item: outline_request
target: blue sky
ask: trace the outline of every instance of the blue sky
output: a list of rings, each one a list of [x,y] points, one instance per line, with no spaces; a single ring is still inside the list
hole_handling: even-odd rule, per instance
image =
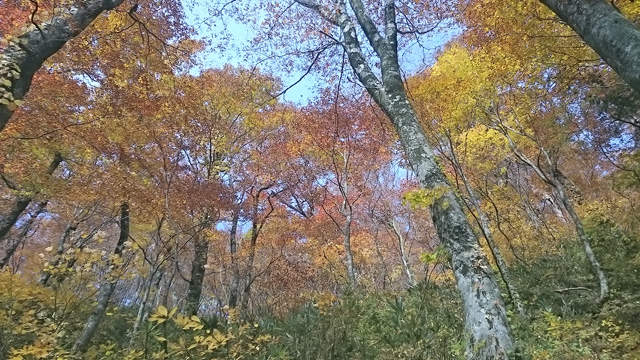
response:
[[[226,45],[224,51],[209,49],[201,59],[203,68],[219,68],[226,64],[235,66],[252,67],[253,64],[246,60],[251,56],[250,40],[258,34],[257,29],[229,18],[214,18],[208,14],[208,4],[195,0],[194,6],[190,9],[186,9],[188,21],[196,28],[201,38],[216,41],[223,41]],[[414,42],[411,46],[405,48],[400,52],[402,70],[408,75],[412,75],[429,66],[433,63],[435,54],[440,47],[461,31],[455,26],[448,29],[435,33],[435,35],[421,37],[421,46]],[[311,73],[284,94],[281,100],[300,105],[304,105],[314,98],[315,86],[323,80]],[[283,87],[287,87],[302,77],[302,70],[290,73],[276,72],[272,73],[283,81]]]

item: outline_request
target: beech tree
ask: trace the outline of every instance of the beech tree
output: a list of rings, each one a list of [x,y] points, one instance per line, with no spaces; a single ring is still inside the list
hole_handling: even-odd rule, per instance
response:
[[[61,49],[66,43],[78,35],[94,21],[99,15],[120,5],[125,0],[92,0],[76,2],[63,8],[55,9],[49,19],[39,24],[35,23],[29,25],[26,31],[14,35],[9,41],[9,45],[0,51],[0,113],[0,132],[4,128],[18,106],[22,104],[24,95],[29,91],[34,75],[46,60]],[[38,3],[34,1],[36,14]]]
[[[547,6],[578,34],[605,62],[619,74],[621,78],[638,92],[640,92],[640,28],[626,17],[608,1],[602,0],[539,0]]]
[[[421,185],[433,194],[433,201],[430,207],[433,221],[440,239],[451,253],[453,270],[464,305],[465,326],[470,338],[468,345],[468,357],[487,359],[507,358],[514,349],[514,343],[499,288],[488,262],[465,215],[458,197],[451,188],[421,127],[419,121],[406,93],[398,60],[398,30],[396,16],[396,3],[392,0],[384,2],[383,32],[379,30],[361,0],[351,0],[348,7],[346,1],[339,1],[333,6],[313,1],[297,0],[297,3],[317,13],[327,24],[339,28],[343,38],[341,44],[345,50],[350,64],[358,79],[390,120],[397,132],[407,157]],[[359,40],[358,31],[362,31],[380,62],[380,79],[374,72]],[[352,10],[355,20],[349,15]]]

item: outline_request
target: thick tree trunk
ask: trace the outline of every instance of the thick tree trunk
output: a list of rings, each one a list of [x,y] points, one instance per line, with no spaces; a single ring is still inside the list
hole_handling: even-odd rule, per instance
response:
[[[30,26],[27,31],[12,38],[9,45],[0,52],[0,97],[8,101],[0,104],[0,132],[5,127],[16,108],[15,100],[21,100],[29,90],[34,74],[48,58],[57,52],[70,40],[78,35],[87,27],[103,12],[113,9],[121,4],[124,0],[90,0],[86,1],[78,1],[65,9],[57,9],[54,16],[42,23],[38,27]]]
[[[489,218],[482,209],[480,200],[467,178],[459,161],[452,141],[447,133],[447,145],[450,156],[450,161],[454,169],[462,181],[464,187],[468,195],[468,201],[477,215],[476,220],[484,237],[486,240],[501,277],[506,286],[508,295],[516,309],[521,316],[525,315],[523,306],[520,300],[520,297],[511,279],[510,272],[502,254],[494,239],[492,231],[489,224]]]
[[[205,272],[205,267],[207,263],[208,257],[209,242],[201,234],[197,234],[194,240],[194,258],[192,263],[191,274],[186,298],[185,313],[189,315],[197,315],[199,309]]]
[[[240,286],[240,271],[237,256],[238,249],[237,236],[237,231],[239,219],[239,211],[234,211],[232,221],[232,225],[229,238],[230,246],[230,252],[232,272],[231,276],[230,287],[229,302],[228,304],[230,308],[235,308],[238,306]]]
[[[48,201],[45,200],[39,203],[35,211],[25,223],[22,227],[21,231],[13,241],[13,242],[7,249],[4,256],[0,260],[0,270],[4,268],[11,258],[19,246],[23,243],[32,227],[34,222],[41,213],[45,211]]]
[[[455,159],[455,168],[461,178],[468,195],[471,204],[477,215],[477,221],[482,233],[485,238],[498,268],[501,277],[506,286],[508,295],[517,311],[522,316],[525,314],[523,305],[520,300],[520,297],[513,283],[508,266],[499,248],[496,243],[489,225],[489,218],[480,206],[480,201],[461,168]]]
[[[625,81],[638,92],[640,92],[640,30],[637,26],[618,11],[609,1],[601,0],[539,0],[548,7],[575,31],[590,47],[596,51],[609,66]]]
[[[32,195],[18,195],[14,204],[8,214],[5,215],[0,222],[0,243],[3,241],[10,230],[15,224],[24,211],[33,199],[37,192]],[[48,177],[52,175],[63,160],[60,153],[56,153],[46,173]],[[16,188],[15,190],[20,190]]]
[[[10,211],[4,216],[0,222],[0,242],[4,241],[6,237],[10,230],[15,224],[24,211],[32,201],[32,198],[29,196],[18,195]]]
[[[452,189],[437,162],[435,155],[431,149],[402,87],[396,87],[396,92],[388,95],[393,100],[386,104],[385,111],[392,120],[398,133],[410,163],[417,176],[422,187],[426,189],[432,189],[437,194],[442,191],[430,207],[432,217],[439,239],[446,247],[451,255],[451,263],[459,291],[462,297],[465,319],[465,328],[470,336],[467,357],[475,359],[506,359],[515,348],[500,290],[490,266],[465,215],[459,199]]]
[[[97,330],[100,322],[106,312],[110,299],[116,287],[117,279],[112,279],[108,278],[109,274],[107,274],[107,278],[100,288],[98,295],[97,304],[90,315],[82,331],[73,346],[72,352],[78,354],[84,354],[88,348],[89,343]],[[129,215],[129,207],[127,203],[123,203],[120,208],[120,234],[114,252],[116,256],[121,257],[125,244],[129,237],[130,220]]]
[[[448,182],[422,129],[404,88],[398,61],[398,46],[395,1],[384,0],[384,35],[379,32],[361,0],[350,0],[350,6],[357,19],[357,26],[361,29],[380,60],[381,80],[372,70],[361,46],[355,24],[344,0],[337,0],[337,9],[328,8],[312,0],[295,0],[300,4],[315,11],[328,22],[340,28],[343,36],[343,44],[351,66],[359,80],[374,100],[382,109],[391,121],[398,135],[408,160],[422,187],[432,191],[434,195],[433,203],[430,207],[433,221],[439,238],[451,255],[451,263],[463,304],[466,331],[469,337],[466,357],[476,359],[507,359],[515,347],[500,290],[488,261],[480,246],[462,208],[460,201]]]

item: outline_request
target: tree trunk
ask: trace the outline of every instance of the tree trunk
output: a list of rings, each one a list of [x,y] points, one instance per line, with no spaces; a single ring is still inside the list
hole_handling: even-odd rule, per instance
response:
[[[23,212],[33,199],[33,197],[38,194],[37,190],[33,195],[18,195],[16,201],[13,205],[9,213],[4,216],[0,222],[0,243],[3,241],[10,230],[16,223]],[[55,171],[63,159],[60,153],[55,153],[54,158],[46,172],[47,176],[51,176]],[[13,190],[20,191],[16,186],[11,186]]]
[[[480,246],[458,198],[437,162],[436,157],[421,127],[413,107],[410,103],[405,90],[398,61],[398,51],[396,15],[396,6],[394,0],[384,0],[384,35],[379,32],[361,0],[350,0],[350,6],[357,19],[357,23],[380,60],[381,80],[372,69],[363,52],[354,23],[344,0],[337,0],[337,9],[328,8],[312,0],[295,0],[300,4],[315,11],[328,22],[341,29],[344,47],[351,66],[359,80],[391,121],[398,135],[408,160],[422,187],[433,192],[434,200],[430,208],[434,224],[439,238],[451,255],[451,263],[463,304],[466,331],[469,337],[466,356],[475,359],[506,359],[515,348],[500,290],[488,261]]]
[[[62,236],[60,237],[54,258],[50,266],[53,268],[57,267],[60,263],[62,259],[64,253],[65,245],[70,236],[72,232],[76,230],[76,224],[70,222],[66,227],[64,232]],[[51,271],[44,269],[41,274],[38,281],[42,286],[47,286],[51,276]]]
[[[4,268],[11,258],[19,246],[23,243],[32,227],[34,222],[41,213],[45,211],[48,201],[46,200],[39,203],[34,213],[30,217],[27,222],[23,225],[20,233],[13,241],[13,242],[7,249],[4,256],[0,260],[0,270]]]
[[[149,301],[152,296],[152,290],[155,286],[156,292],[159,288],[164,273],[163,269],[157,269],[156,267],[156,271],[151,272],[150,277],[149,275],[148,283],[146,287],[132,328],[130,341],[130,345],[134,344],[136,340],[135,336],[139,330],[140,326],[146,319],[148,315],[149,311]]]
[[[388,225],[397,239],[400,251],[400,254],[402,265],[408,280],[409,286],[412,287],[416,285],[414,278],[408,263],[406,251],[405,247],[406,245],[406,241],[397,225],[396,221],[393,219],[388,220]]]
[[[601,0],[540,0],[575,31],[615,72],[637,92],[640,92],[640,30],[637,26],[618,11],[609,1]]]
[[[479,199],[466,177],[458,161],[454,152],[453,146],[450,142],[452,156],[454,168],[460,177],[467,193],[471,204],[477,215],[477,222],[487,243],[498,268],[501,277],[506,286],[508,295],[519,314],[524,317],[525,312],[518,293],[513,283],[508,266],[502,255],[500,250],[496,243],[489,225],[489,219],[485,212],[481,208]]]
[[[559,177],[554,175],[555,185],[555,189],[569,215],[574,223],[577,235],[583,246],[586,255],[590,263],[590,264],[598,279],[600,292],[597,302],[600,303],[604,301],[608,295],[609,290],[607,278],[592,249],[588,238],[586,234],[581,220],[575,210],[571,201],[567,196],[565,188],[559,180]],[[556,172],[562,176],[558,169]]]
[[[345,223],[342,230],[344,249],[345,247],[345,256],[347,272],[349,286],[354,290],[357,286],[357,281],[353,253],[351,249],[351,235],[352,215],[350,210],[346,210],[349,212],[345,214]]]
[[[185,313],[189,315],[197,315],[200,305],[200,300],[202,292],[203,283],[205,272],[205,265],[207,264],[208,256],[209,243],[206,238],[203,238],[202,234],[197,234],[194,240],[194,258],[192,263],[191,274],[186,299]]]
[[[548,151],[538,144],[540,155],[544,155],[549,171],[545,172],[538,162],[534,162],[521,152],[509,134],[509,129],[501,124],[496,130],[500,131],[506,138],[512,151],[516,157],[532,169],[541,179],[552,187],[558,195],[565,209],[569,214],[574,224],[578,237],[583,245],[585,253],[599,281],[600,294],[597,302],[600,303],[605,300],[608,295],[609,288],[607,279],[591,247],[585,232],[580,218],[573,207],[573,205],[566,192],[565,185],[569,183],[569,179],[567,179],[557,166],[557,162],[552,159]]]
[[[470,342],[467,349],[467,357],[477,359],[506,359],[515,348],[500,290],[485,254],[482,250],[462,208],[460,201],[452,189],[437,162],[435,156],[419,124],[416,116],[404,93],[388,95],[397,101],[390,101],[386,111],[394,123],[410,163],[416,174],[422,187],[426,189],[434,189],[436,194],[442,190],[442,195],[438,196],[430,207],[433,222],[440,240],[446,247],[451,255],[451,263],[458,287],[462,297],[465,317],[465,327],[470,336]]]
[[[229,238],[230,244],[230,251],[232,272],[230,284],[229,307],[232,308],[236,308],[238,304],[240,287],[240,273],[238,261],[237,256],[238,247],[237,238],[237,231],[239,219],[239,210],[235,210],[233,214],[232,225]]]
[[[56,9],[55,15],[38,26],[29,26],[28,30],[12,38],[8,46],[0,51],[0,98],[4,98],[9,101],[0,104],[0,131],[3,130],[16,108],[15,100],[21,100],[29,90],[34,74],[48,58],[57,52],[70,40],[78,35],[96,19],[102,12],[113,9],[121,4],[124,0],[90,0],[80,1],[65,9]]]
[[[110,279],[107,273],[107,277],[99,290],[97,304],[90,315],[82,331],[73,346],[72,352],[78,354],[84,354],[86,351],[90,342],[98,327],[101,320],[106,312],[110,299],[116,287],[117,279]],[[123,203],[120,208],[120,234],[114,252],[116,256],[121,257],[125,243],[129,237],[130,220],[129,215],[129,207],[127,203]]]

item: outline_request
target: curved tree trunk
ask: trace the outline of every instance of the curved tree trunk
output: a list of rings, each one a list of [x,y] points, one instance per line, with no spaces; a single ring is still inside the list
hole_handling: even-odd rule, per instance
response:
[[[35,73],[47,59],[58,51],[70,40],[77,36],[87,27],[103,12],[113,9],[121,4],[124,0],[90,0],[88,1],[78,1],[65,9],[57,9],[54,16],[42,23],[38,27],[30,26],[27,31],[12,38],[9,45],[0,52],[0,97],[8,101],[0,103],[0,132],[5,127],[19,103],[28,91]]]
[[[97,303],[89,317],[82,331],[75,342],[73,346],[72,352],[78,354],[83,354],[87,351],[89,343],[97,330],[101,320],[106,312],[110,299],[116,287],[117,279],[109,279],[107,273],[107,278],[100,288],[98,295]],[[127,203],[123,203],[120,208],[120,234],[114,252],[116,256],[121,257],[125,243],[129,237],[130,222],[129,213],[129,207]]]
[[[391,121],[397,133],[408,160],[422,187],[431,190],[434,195],[434,201],[430,207],[433,221],[439,238],[451,255],[451,263],[463,304],[466,331],[469,337],[466,357],[476,359],[507,359],[515,347],[500,290],[488,261],[480,246],[462,208],[460,201],[437,162],[435,154],[425,135],[404,88],[398,61],[398,53],[395,2],[391,0],[384,1],[384,35],[379,32],[361,0],[350,0],[350,7],[357,20],[354,24],[344,0],[337,0],[337,9],[326,7],[312,0],[295,0],[300,4],[315,11],[328,22],[340,28],[343,36],[343,43],[351,66],[359,80]],[[356,27],[361,29],[380,60],[381,80],[372,70],[359,42]]]
[[[639,93],[640,91],[640,28],[619,12],[609,1],[601,0],[539,0],[548,7],[566,23],[626,82]]]

